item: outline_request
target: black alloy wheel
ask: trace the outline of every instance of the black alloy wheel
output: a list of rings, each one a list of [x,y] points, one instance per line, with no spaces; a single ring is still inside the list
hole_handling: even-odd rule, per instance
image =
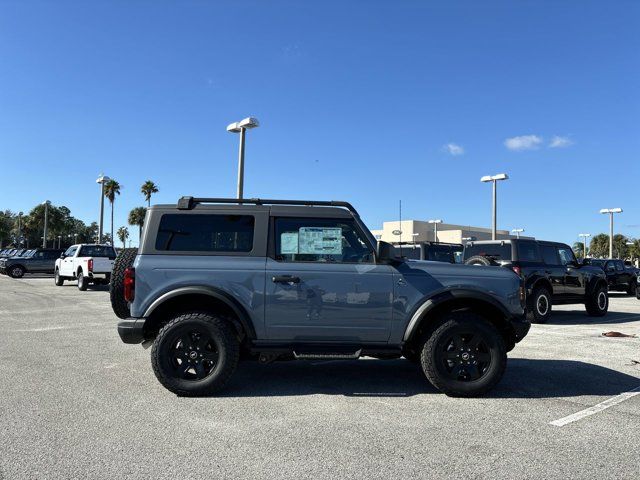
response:
[[[172,340],[165,345],[165,357],[175,377],[187,380],[201,380],[207,377],[213,372],[219,361],[219,350],[215,341],[212,337],[206,330],[197,328],[189,328],[182,332],[174,334]]]
[[[439,345],[440,351],[440,367],[445,375],[452,380],[466,382],[478,380],[487,372],[491,364],[491,356],[490,349],[485,339],[478,333],[465,333],[459,332],[454,334]]]

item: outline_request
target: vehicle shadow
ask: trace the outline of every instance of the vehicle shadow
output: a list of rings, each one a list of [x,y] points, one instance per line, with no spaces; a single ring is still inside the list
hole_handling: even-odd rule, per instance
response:
[[[426,379],[418,366],[404,359],[397,360],[317,361],[276,362],[269,365],[262,365],[255,362],[242,362],[221,397],[250,397],[295,396],[319,394],[359,397],[408,397],[423,394],[439,393]],[[512,358],[509,362],[505,376],[500,383],[487,397],[492,398],[547,398],[589,395],[615,395],[636,387],[640,384],[640,379],[600,366],[577,361]]]
[[[639,303],[638,313],[628,312],[609,312],[603,317],[593,317],[589,316],[583,311],[578,311],[554,310],[547,324],[558,325],[589,325],[610,324],[636,322],[640,322],[640,303]]]

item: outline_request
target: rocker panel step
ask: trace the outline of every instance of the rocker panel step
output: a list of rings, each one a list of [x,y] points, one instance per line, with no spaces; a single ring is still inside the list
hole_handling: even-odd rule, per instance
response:
[[[361,354],[361,349],[351,353],[345,352],[293,352],[295,358],[300,360],[309,359],[324,359],[335,360],[340,359],[349,360],[358,359]]]

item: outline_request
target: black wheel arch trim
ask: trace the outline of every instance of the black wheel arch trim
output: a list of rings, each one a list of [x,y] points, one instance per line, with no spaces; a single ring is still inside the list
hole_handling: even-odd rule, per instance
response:
[[[509,318],[513,316],[500,302],[489,294],[481,291],[471,289],[459,288],[453,288],[448,290],[442,291],[422,300],[410,313],[410,320],[405,330],[403,341],[409,341],[415,331],[417,331],[422,319],[432,310],[442,304],[452,300],[466,299],[483,301],[498,309],[503,315],[505,319]]]
[[[150,317],[154,311],[167,301],[185,295],[205,295],[216,299],[227,305],[236,315],[247,337],[251,340],[256,340],[256,333],[252,322],[244,307],[232,296],[226,292],[217,288],[208,286],[188,286],[186,287],[180,287],[166,292],[157,297],[146,309],[143,316],[145,318]]]

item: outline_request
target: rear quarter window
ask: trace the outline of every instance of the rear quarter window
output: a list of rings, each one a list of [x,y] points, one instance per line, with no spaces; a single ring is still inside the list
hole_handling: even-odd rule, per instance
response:
[[[517,242],[518,260],[522,262],[540,262],[541,258],[538,246],[535,242],[530,242],[527,241],[523,242]]]
[[[484,256],[490,256],[499,260],[512,260],[511,243],[505,243],[503,244],[481,244],[469,245],[465,247],[464,259],[467,259],[473,256],[479,255]]]
[[[250,252],[253,247],[255,218],[251,215],[196,214],[163,214],[160,221],[155,244],[155,249],[159,251],[224,252]]]

